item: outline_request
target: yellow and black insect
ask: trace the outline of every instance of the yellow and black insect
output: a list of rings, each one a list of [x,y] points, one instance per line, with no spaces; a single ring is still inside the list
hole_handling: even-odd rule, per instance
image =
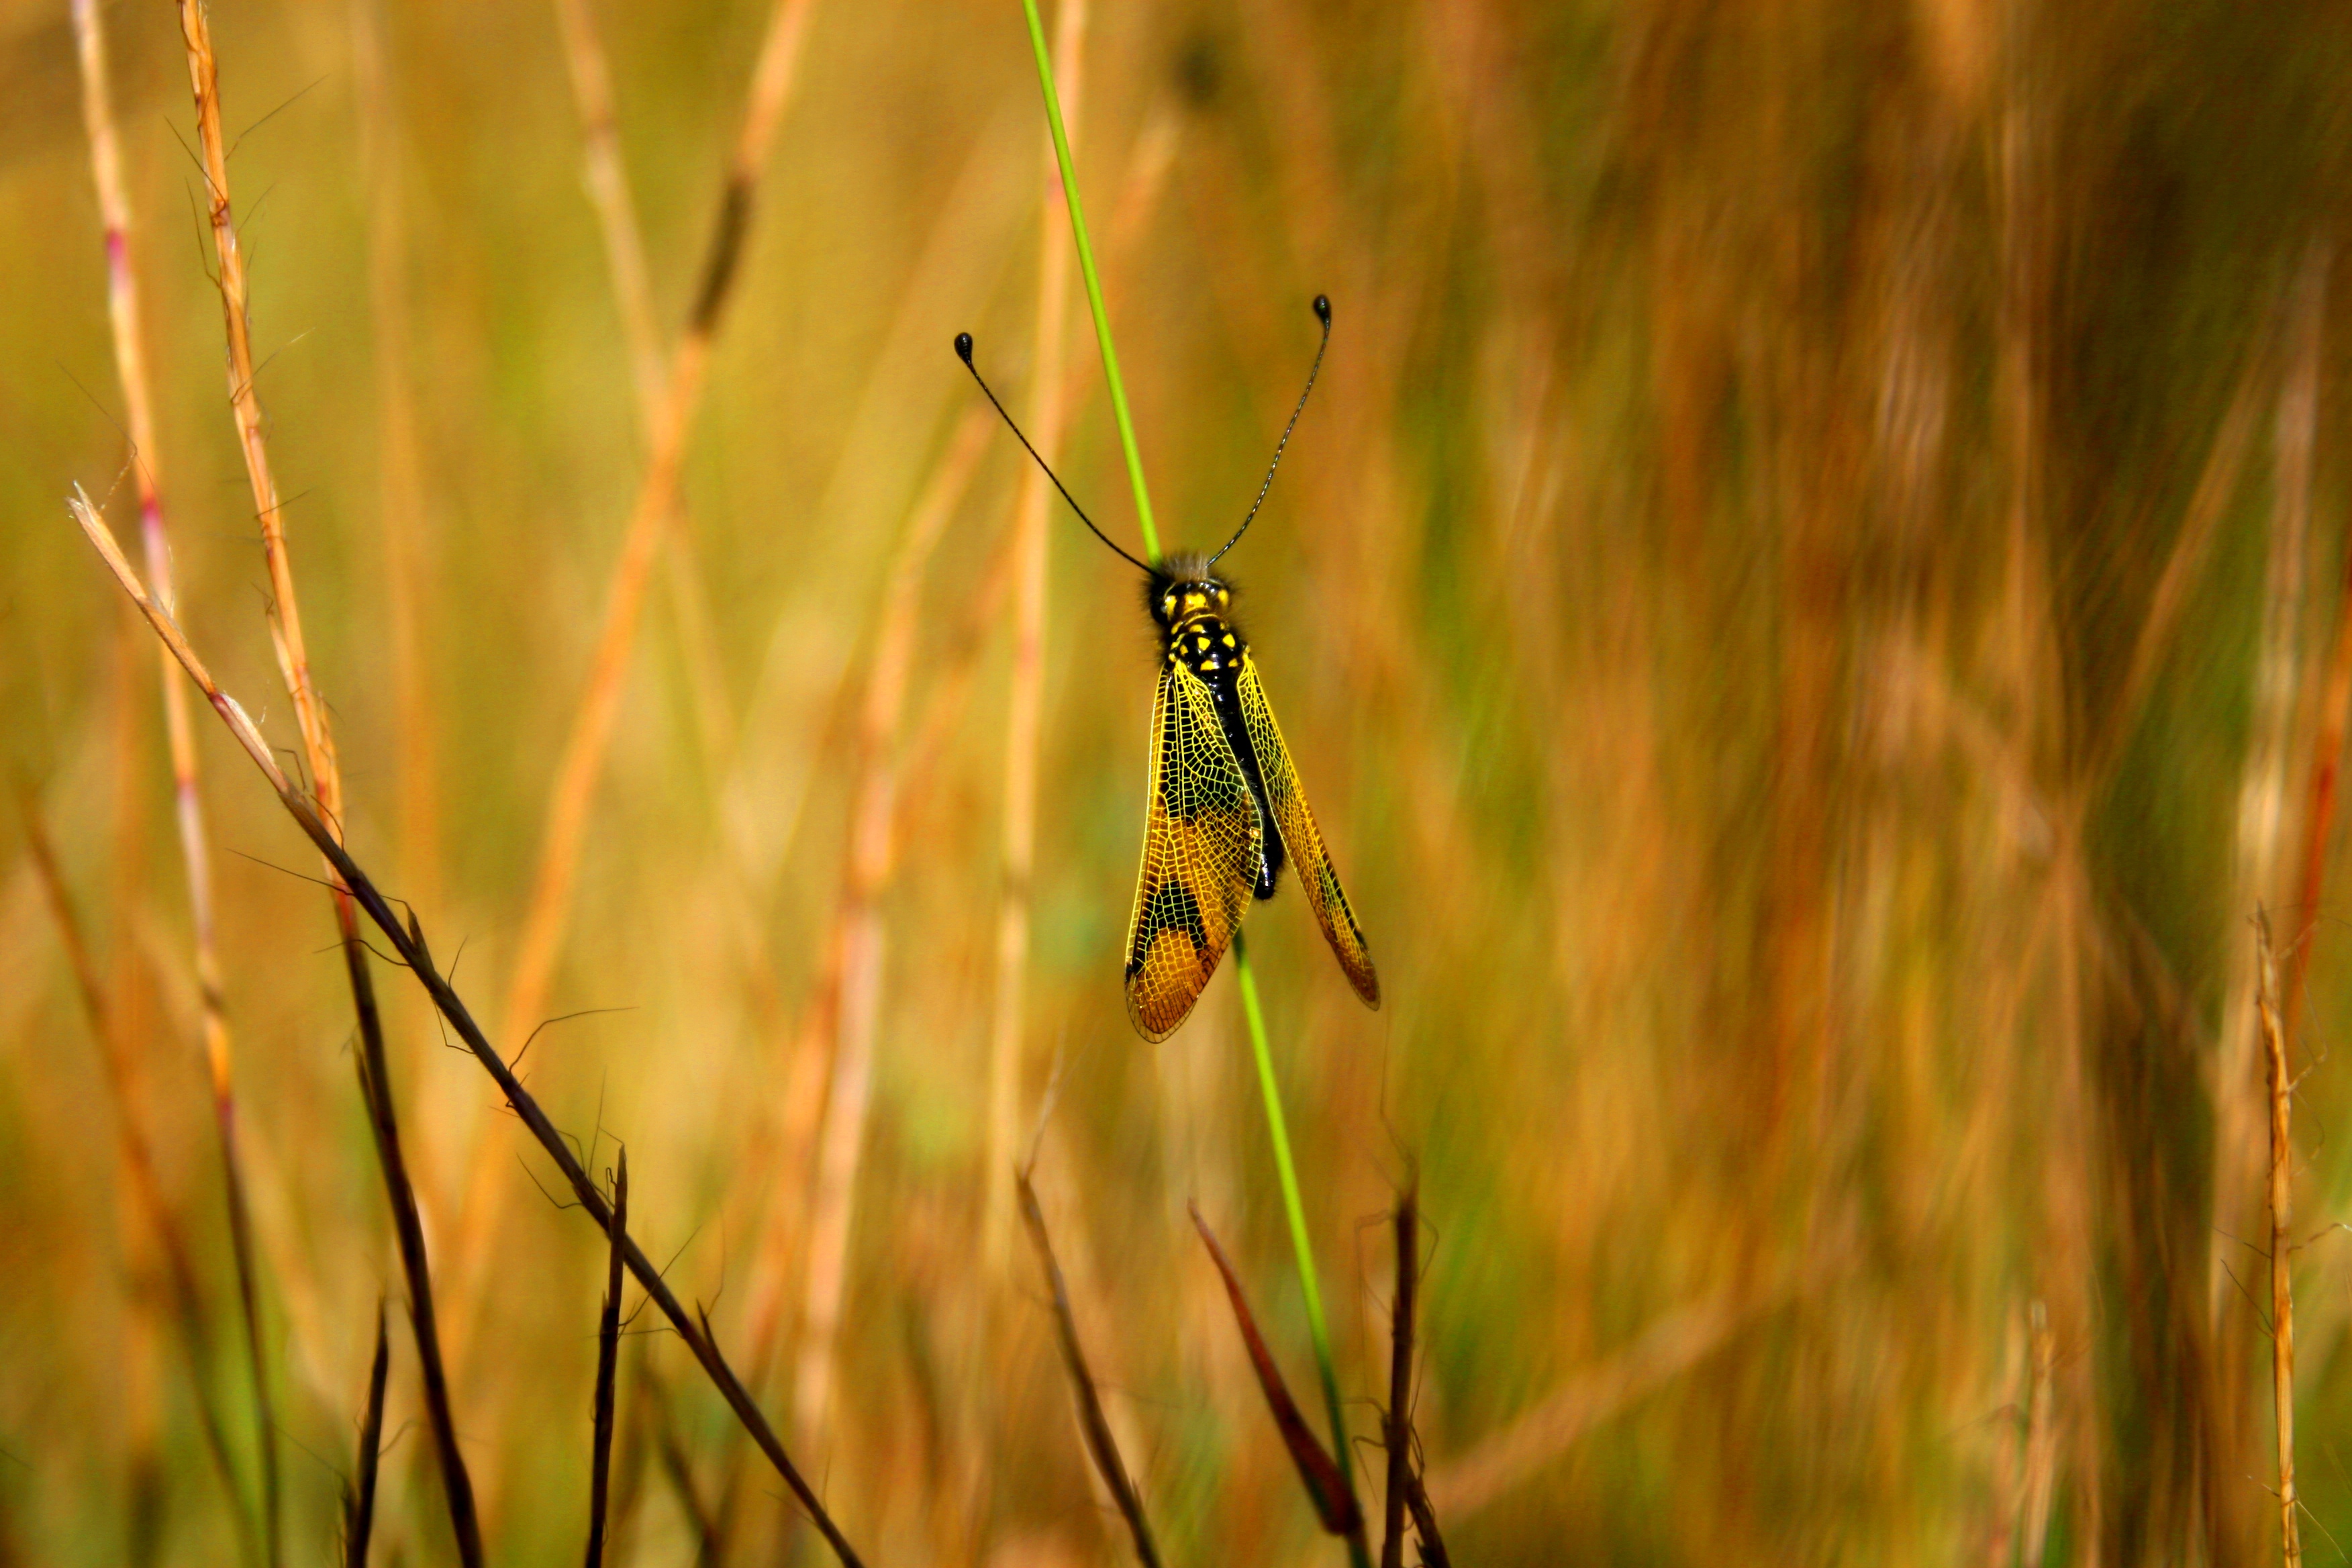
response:
[[[1130,1020],[1146,1039],[1160,1041],[1183,1023],[1229,945],[1251,898],[1273,898],[1286,859],[1296,865],[1305,893],[1351,987],[1368,1006],[1379,1006],[1379,982],[1365,939],[1347,900],[1263,688],[1249,646],[1230,616],[1234,587],[1213,570],[1257,515],[1318,373],[1332,321],[1328,299],[1318,295],[1313,305],[1323,333],[1312,370],[1249,513],[1225,544],[1209,557],[1180,552],[1149,564],[1126,552],[1093,524],[979,376],[969,332],[956,337],[957,353],[1005,421],[1079,517],[1104,543],[1146,574],[1146,607],[1161,636],[1163,654],[1150,730],[1150,780],[1142,861],[1125,956],[1125,990]]]

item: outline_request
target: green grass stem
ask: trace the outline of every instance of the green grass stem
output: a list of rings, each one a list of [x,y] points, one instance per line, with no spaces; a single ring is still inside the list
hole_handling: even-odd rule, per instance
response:
[[[1159,562],[1161,552],[1141,461],[1097,268],[1092,253],[1046,41],[1036,0],[1023,1],[1045,100],[1050,131],[1083,277],[1137,508],[1139,526],[1147,561]]]
[[[1233,950],[1322,1387],[1330,1423],[1335,1457],[1352,1495],[1355,1489],[1344,1415],[1305,1215],[1290,1149],[1285,1118],[1255,982],[1241,931],[1234,931]],[[1087,227],[1045,37],[1036,0],[1023,0],[1062,184],[1138,512],[1139,525],[1148,560],[1159,561],[1161,552],[1133,425]],[[1349,1542],[1353,1568],[1370,1568],[1370,1556],[1360,1533]]]
[[[1356,1491],[1349,1446],[1327,1323],[1322,1306],[1309,1236],[1286,1131],[1286,1125],[1255,984],[1243,931],[1237,926],[1233,940],[1234,961],[1260,1084],[1305,1306],[1330,1425],[1334,1457],[1352,1497]],[[1348,1541],[1354,1568],[1370,1568],[1370,1557],[1360,1531]]]

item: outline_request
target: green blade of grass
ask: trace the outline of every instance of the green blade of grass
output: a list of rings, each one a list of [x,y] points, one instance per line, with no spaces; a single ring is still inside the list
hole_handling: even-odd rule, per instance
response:
[[[1286,1128],[1255,988],[1241,931],[1234,931],[1233,948],[1316,1355],[1332,1431],[1333,1447],[1352,1503],[1354,1489],[1344,1417],[1305,1216],[1287,1139]],[[1138,511],[1139,525],[1147,557],[1155,563],[1162,557],[1140,458],[1086,224],[1037,0],[1023,0],[1060,177]],[[1360,1529],[1348,1541],[1353,1568],[1371,1568]]]
[[[1083,277],[1137,508],[1139,526],[1147,559],[1156,563],[1162,557],[1136,437],[1089,240],[1045,33],[1035,0],[1022,0],[1040,79],[1050,131]]]
[[[1234,929],[1232,952],[1255,1058],[1307,1313],[1331,1429],[1333,1452],[1353,1503],[1354,1483],[1343,1410],[1304,1211],[1286,1131],[1286,1126],[1256,988],[1242,930]],[[1347,1540],[1353,1568],[1371,1568],[1361,1529]]]

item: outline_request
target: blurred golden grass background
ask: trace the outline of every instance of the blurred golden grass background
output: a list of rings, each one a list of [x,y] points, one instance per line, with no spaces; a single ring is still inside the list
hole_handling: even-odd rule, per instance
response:
[[[2342,6],[1995,1],[1096,6],[1085,16],[1075,142],[1163,532],[1213,542],[1253,494],[1329,293],[1331,358],[1265,514],[1231,563],[1268,686],[1370,939],[1389,998],[1377,1016],[1348,996],[1294,890],[1250,924],[1360,1436],[1385,1386],[1386,1233],[1370,1224],[1415,1166],[1433,1236],[1418,1414],[1440,1517],[1462,1562],[2242,1562],[2276,1551],[2261,1194],[2265,1120],[2248,919],[2259,904],[2306,965],[2297,1097],[2301,1483],[2307,1552],[2352,1541],[2351,1082],[2332,816],[2316,805],[2342,742],[2352,16]],[[838,1516],[872,1561],[1058,1564],[1122,1559],[1092,1489],[1030,1260],[1007,1243],[1005,1159],[1042,1126],[1037,1180],[1114,1422],[1171,1560],[1327,1563],[1185,1213],[1195,1197],[1256,1291],[1296,1388],[1311,1372],[1276,1192],[1229,977],[1158,1047],[1133,1038],[1120,1008],[1151,656],[1129,572],[1048,510],[1008,436],[970,423],[975,398],[948,341],[967,327],[1024,416],[1066,389],[1064,477],[1117,537],[1133,523],[1014,5],[814,0],[622,684],[566,926],[522,1067],[550,1113],[610,1160],[630,1147],[633,1227],[713,1322]],[[562,752],[590,666],[646,451],[645,347],[609,278],[556,6],[224,5],[215,16],[259,383],[319,686],[341,739],[350,840],[495,1020],[514,982]],[[136,512],[64,0],[0,5],[0,742],[27,806],[0,837],[0,1561],[232,1561],[253,1505],[253,1440],[152,645],[64,514],[74,481]],[[330,1551],[381,1294],[403,1290],[365,1121],[352,1089],[350,1004],[309,851],[199,711],[289,1556]],[[435,1256],[462,1441],[497,1562],[564,1561],[585,1532],[589,1388],[604,1249],[551,1203],[546,1164],[400,975],[382,968],[394,1081]],[[262,617],[268,594],[224,396],[218,306],[175,19],[157,4],[112,6],[115,89],[184,623],[233,690],[285,746],[295,733]],[[767,9],[597,4],[665,354],[692,302]],[[679,1345],[645,1334],[624,1357],[620,1560],[736,1562],[814,1549]],[[110,1031],[191,1247],[242,1500],[232,1505],[204,1437],[172,1305],[24,823],[45,821],[90,936]],[[449,1558],[450,1536],[400,1327],[376,1557]],[[868,1081],[842,1072],[845,952],[878,963]],[[1034,787],[1034,876],[1006,826]]]

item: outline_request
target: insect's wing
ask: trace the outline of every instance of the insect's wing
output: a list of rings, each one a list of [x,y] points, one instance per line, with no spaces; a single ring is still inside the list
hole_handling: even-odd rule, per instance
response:
[[[1130,1019],[1139,1034],[1155,1043],[1173,1032],[1188,1016],[1223,953],[1251,894],[1258,856],[1258,816],[1243,770],[1218,722],[1210,689],[1181,663],[1163,667],[1155,703],[1150,747],[1150,790],[1142,861],[1127,950],[1126,994]]]
[[[1362,931],[1357,923],[1306,799],[1297,774],[1259,679],[1254,658],[1244,653],[1237,683],[1246,729],[1261,771],[1275,823],[1307,897],[1339,962],[1358,995],[1369,1006],[1378,1009],[1380,984]]]

